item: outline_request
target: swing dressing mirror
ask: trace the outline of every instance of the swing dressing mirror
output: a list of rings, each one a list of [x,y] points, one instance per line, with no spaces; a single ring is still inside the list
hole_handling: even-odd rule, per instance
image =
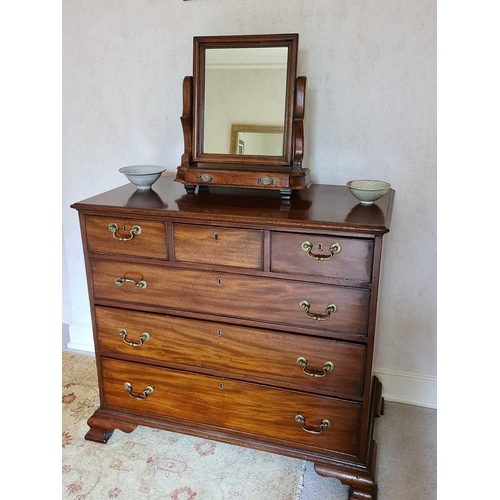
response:
[[[231,186],[279,190],[286,199],[293,190],[307,188],[310,184],[308,169],[302,169],[303,143],[303,124],[306,78],[296,76],[298,41],[298,34],[272,35],[254,35],[195,37],[193,45],[193,77],[185,77],[183,85],[183,113],[181,119],[184,135],[184,150],[176,180],[185,184],[188,193],[194,193],[196,186]]]

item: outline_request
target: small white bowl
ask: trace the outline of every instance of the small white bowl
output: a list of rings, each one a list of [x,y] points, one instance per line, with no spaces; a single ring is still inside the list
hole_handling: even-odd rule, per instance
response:
[[[126,166],[119,169],[119,171],[125,175],[130,182],[136,185],[137,189],[142,190],[150,189],[152,185],[156,182],[161,175],[166,169],[165,167],[152,165],[136,165],[132,166]]]
[[[377,200],[387,193],[391,186],[387,182],[375,180],[352,180],[347,182],[347,186],[352,194],[359,200],[362,205],[372,205]]]

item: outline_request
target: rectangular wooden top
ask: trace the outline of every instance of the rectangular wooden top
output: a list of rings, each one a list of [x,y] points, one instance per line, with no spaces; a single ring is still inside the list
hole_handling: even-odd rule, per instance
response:
[[[289,227],[347,231],[371,234],[383,234],[389,231],[395,191],[391,189],[372,206],[364,206],[351,194],[346,186],[313,184],[309,189],[296,191],[288,201],[282,200],[278,191],[210,187],[209,191],[192,195],[187,194],[182,184],[174,181],[171,173],[160,177],[151,190],[139,191],[130,183],[74,204],[71,207],[84,213],[93,214],[110,214],[166,220],[172,219],[205,222],[230,222],[270,226],[277,225]]]

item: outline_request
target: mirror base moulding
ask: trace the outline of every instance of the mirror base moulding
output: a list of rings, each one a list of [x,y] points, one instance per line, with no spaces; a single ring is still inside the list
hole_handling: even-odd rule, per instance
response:
[[[243,188],[263,189],[279,191],[282,199],[289,199],[294,191],[309,188],[311,184],[309,169],[305,169],[299,172],[289,172],[262,170],[231,170],[218,167],[184,167],[180,166],[177,171],[176,181],[183,183],[188,194],[194,194],[198,185],[200,188],[213,186]]]

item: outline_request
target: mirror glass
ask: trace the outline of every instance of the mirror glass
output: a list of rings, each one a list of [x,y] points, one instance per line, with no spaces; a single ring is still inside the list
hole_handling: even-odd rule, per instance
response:
[[[254,48],[209,48],[205,49],[203,153],[222,154],[284,156],[284,133],[287,75],[288,47],[256,47]]]

